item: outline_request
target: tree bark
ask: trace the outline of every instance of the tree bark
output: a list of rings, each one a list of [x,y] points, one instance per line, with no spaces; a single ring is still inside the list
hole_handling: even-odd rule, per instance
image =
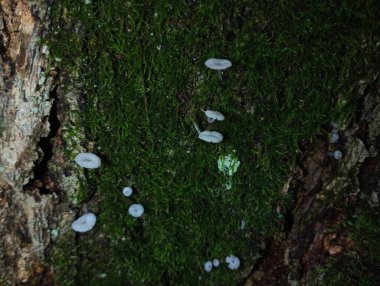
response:
[[[295,198],[295,207],[288,215],[288,225],[282,236],[271,241],[265,255],[246,281],[245,286],[276,285],[317,285],[310,284],[313,272],[316,268],[324,265],[326,260],[330,258],[336,258],[347,252],[357,251],[354,241],[350,237],[347,229],[342,222],[347,218],[347,213],[343,206],[348,204],[356,206],[362,194],[372,199],[368,202],[376,209],[379,209],[380,181],[380,87],[374,83],[362,82],[358,83],[356,90],[361,100],[356,113],[356,117],[341,131],[339,143],[333,145],[328,143],[329,137],[322,137],[305,152],[307,155],[284,188],[284,192],[291,193]],[[336,149],[343,150],[343,158],[339,161],[327,156],[328,152]]]
[[[31,182],[34,175],[34,168],[42,160],[44,155],[39,144],[42,138],[48,136],[50,131],[49,119],[54,99],[51,94],[55,84],[55,75],[47,71],[49,51],[45,45],[40,44],[40,40],[46,35],[49,25],[48,2],[41,0],[30,1],[24,0],[0,0],[0,118],[1,122],[0,161],[0,284],[21,285],[51,285],[50,276],[50,269],[44,262],[46,251],[50,244],[50,218],[53,211],[54,194],[44,194],[36,189],[29,190],[24,187]]]

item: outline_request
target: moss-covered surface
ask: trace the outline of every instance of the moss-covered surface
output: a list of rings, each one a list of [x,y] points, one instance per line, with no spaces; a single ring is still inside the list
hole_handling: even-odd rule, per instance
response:
[[[375,65],[371,53],[378,41],[377,1],[344,1],[338,4],[332,1],[293,1],[289,3],[273,1],[135,1],[113,0],[83,1],[58,0],[53,8],[53,33],[49,43],[56,63],[83,83],[82,91],[85,101],[81,115],[81,123],[86,132],[87,140],[95,143],[95,151],[102,159],[102,168],[88,172],[88,195],[95,189],[98,202],[94,209],[98,217],[97,229],[77,237],[63,237],[55,249],[55,272],[60,285],[234,285],[241,272],[229,270],[225,263],[210,273],[204,273],[203,262],[215,258],[223,259],[232,253],[241,259],[241,269],[251,266],[262,249],[262,239],[282,230],[284,210],[289,200],[280,191],[300,151],[300,143],[310,140],[321,131],[322,124],[353,116],[357,102],[350,87],[363,76],[358,67]],[[218,169],[217,160],[221,156],[235,153],[241,164],[234,175],[232,189],[225,191],[226,178]],[[229,58],[234,65],[219,79],[217,73],[205,67],[204,61],[210,57]],[[203,129],[220,131],[225,139],[219,144],[206,143],[199,140],[193,126],[196,121]],[[208,124],[201,109],[219,110],[227,117],[224,122]],[[136,219],[128,215],[128,206],[133,203],[142,203],[146,209],[143,217]],[[129,198],[122,196],[122,187],[133,186],[134,194]]]

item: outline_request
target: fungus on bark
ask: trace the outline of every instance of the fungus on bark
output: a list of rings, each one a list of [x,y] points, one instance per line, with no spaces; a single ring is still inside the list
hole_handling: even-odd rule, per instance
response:
[[[226,59],[211,58],[207,60],[206,61],[205,63],[206,67],[207,67],[214,70],[217,70],[219,79],[222,80],[222,70],[224,70],[232,66],[232,62]]]
[[[85,232],[89,231],[95,226],[96,222],[96,216],[92,213],[87,213],[80,217],[72,223],[71,227],[74,231],[82,233]]]
[[[143,215],[144,211],[144,207],[140,204],[133,204],[129,207],[128,212],[129,214],[134,217],[137,218]]]
[[[80,166],[84,168],[90,169],[94,169],[100,167],[101,163],[101,159],[96,155],[92,153],[79,153],[75,158],[75,162]]]

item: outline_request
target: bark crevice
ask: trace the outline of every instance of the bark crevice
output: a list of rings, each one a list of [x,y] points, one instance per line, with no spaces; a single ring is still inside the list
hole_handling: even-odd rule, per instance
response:
[[[47,136],[41,138],[37,145],[40,151],[41,157],[37,162],[33,170],[33,174],[31,178],[27,184],[23,186],[23,191],[33,191],[34,189],[38,189],[40,194],[50,194],[54,192],[57,193],[59,191],[54,181],[54,179],[49,169],[49,163],[52,159],[54,154],[53,152],[54,148],[54,140],[58,134],[61,124],[58,115],[58,104],[57,87],[55,87],[50,93],[49,99],[53,102],[50,110],[50,114],[43,120],[48,121],[49,127],[50,125],[50,130]]]

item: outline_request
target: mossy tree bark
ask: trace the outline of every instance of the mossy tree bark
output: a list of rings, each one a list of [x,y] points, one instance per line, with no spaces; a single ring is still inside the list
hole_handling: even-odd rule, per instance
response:
[[[371,82],[360,81],[354,89],[360,99],[355,118],[344,127],[340,134],[339,144],[329,144],[327,136],[321,136],[317,142],[306,148],[304,158],[282,191],[293,194],[295,205],[294,209],[290,210],[287,218],[288,223],[281,236],[271,240],[267,252],[246,281],[245,285],[324,285],[317,282],[320,277],[315,277],[316,269],[324,266],[329,258],[338,258],[347,253],[361,255],[361,250],[356,245],[345,222],[348,217],[371,205],[374,214],[380,211],[379,197],[380,193],[380,87],[376,82],[377,74]],[[328,152],[336,149],[342,150],[343,158],[339,161],[327,156]]]

